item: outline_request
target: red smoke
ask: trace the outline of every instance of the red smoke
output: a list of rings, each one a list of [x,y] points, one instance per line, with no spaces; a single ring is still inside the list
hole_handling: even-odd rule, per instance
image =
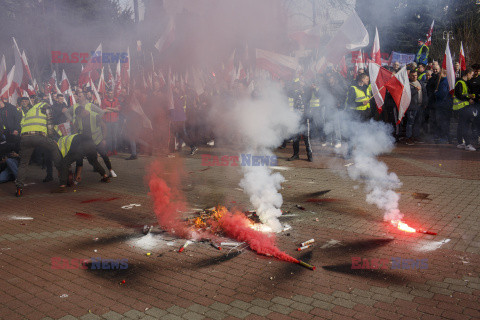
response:
[[[241,242],[246,242],[250,248],[260,254],[268,256],[273,256],[281,260],[294,263],[299,263],[298,260],[281,251],[276,247],[274,234],[270,234],[255,230],[250,227],[251,222],[242,214],[235,214],[225,211],[219,222],[221,228],[226,236]]]
[[[149,194],[152,198],[154,202],[154,211],[160,226],[165,230],[185,238],[190,237],[190,231],[184,221],[181,221],[181,212],[185,211],[186,205],[185,199],[179,189],[181,181],[182,169],[182,164],[177,158],[172,161],[167,160],[161,161],[157,160],[150,165],[149,184],[150,190]]]
[[[150,167],[150,173],[148,177],[150,190],[149,194],[152,198],[154,202],[154,210],[161,228],[178,236],[189,239],[193,238],[193,233],[195,232],[197,237],[201,236],[202,238],[213,239],[217,238],[214,234],[206,233],[192,230],[182,218],[181,213],[185,211],[186,203],[184,196],[180,189],[183,163],[178,158],[171,160],[158,160],[152,163]],[[225,236],[248,244],[250,248],[259,254],[276,257],[281,260],[294,263],[299,263],[298,260],[279,250],[275,244],[275,235],[254,230],[250,226],[252,222],[241,213],[233,214],[224,208],[220,209],[223,216],[217,221],[213,220],[209,221],[213,230],[223,232]]]

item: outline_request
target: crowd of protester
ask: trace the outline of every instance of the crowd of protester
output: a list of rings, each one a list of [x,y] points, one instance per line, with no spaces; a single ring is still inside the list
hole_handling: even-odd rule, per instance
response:
[[[80,182],[84,157],[100,175],[102,183],[117,177],[109,157],[130,152],[129,156],[122,156],[127,160],[137,160],[139,152],[152,156],[153,148],[168,155],[182,150],[182,146],[188,146],[191,155],[195,154],[201,145],[228,144],[231,137],[216,136],[213,127],[221,127],[222,123],[210,123],[209,116],[212,105],[231,105],[237,98],[250,96],[254,98],[259,90],[244,80],[236,80],[230,85],[218,84],[214,81],[207,82],[200,95],[189,83],[175,83],[170,87],[155,81],[150,89],[108,90],[99,103],[89,87],[74,88],[73,99],[67,99],[61,94],[53,94],[53,101],[40,92],[35,96],[18,98],[16,107],[5,100],[0,100],[0,183],[15,180],[17,188],[17,195],[21,197],[29,163],[37,163],[46,170],[45,183],[53,180],[53,164],[58,168],[60,184],[58,192],[64,192],[67,185]],[[381,113],[376,106],[369,81],[368,70],[360,69],[344,77],[334,68],[328,68],[320,75],[308,78],[300,74],[283,85],[291,108],[302,115],[303,132],[292,137],[294,153],[288,160],[299,160],[300,140],[304,139],[308,161],[313,161],[312,140],[320,140],[322,146],[342,147],[341,116],[328,117],[332,109],[347,110],[361,121],[383,121],[392,125],[392,133],[398,143],[409,145],[425,143],[454,144],[460,149],[475,151],[480,132],[477,110],[480,99],[480,65],[476,64],[461,72],[459,64],[454,65],[457,76],[454,98],[450,93],[446,73],[437,62],[425,64],[410,63],[407,67],[411,92],[411,101],[402,121],[398,123],[398,110],[393,98],[387,91]],[[397,62],[385,67],[394,73],[400,71],[401,65]],[[452,118],[457,120],[457,136],[451,134]],[[97,153],[101,156],[106,169],[97,161]],[[42,129],[35,122],[39,116],[42,120]],[[324,129],[326,125],[333,127],[327,135]],[[76,163],[75,169],[70,173],[70,164]],[[286,140],[280,148],[286,148]]]

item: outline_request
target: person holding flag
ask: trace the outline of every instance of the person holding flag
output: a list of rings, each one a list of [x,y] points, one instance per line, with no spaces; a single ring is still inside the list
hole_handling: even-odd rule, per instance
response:
[[[414,60],[417,64],[421,63],[425,65],[427,65],[428,64],[429,48],[425,43],[423,40],[419,39],[418,41],[419,49],[415,57],[415,60]]]

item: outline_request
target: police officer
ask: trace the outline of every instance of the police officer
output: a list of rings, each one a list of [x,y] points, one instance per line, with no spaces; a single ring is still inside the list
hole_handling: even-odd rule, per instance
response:
[[[470,93],[467,85],[467,81],[471,80],[474,72],[472,68],[468,67],[464,72],[463,77],[456,82],[455,89],[455,93],[453,101],[453,111],[458,113],[458,118],[457,137],[458,143],[457,148],[469,151],[476,151],[472,144],[472,138],[469,131],[470,122],[471,124],[478,115],[478,111],[473,104],[474,104],[474,95]]]
[[[348,91],[347,98],[345,103],[346,107],[352,110],[360,120],[365,121],[372,117],[372,110],[371,106],[372,98],[372,90],[369,84],[369,76],[364,73],[358,75],[356,79],[356,85],[352,85]]]
[[[311,121],[311,117],[310,106],[306,104],[305,99],[305,92],[303,83],[301,82],[299,78],[296,78],[291,85],[287,90],[288,97],[293,100],[293,105],[295,112],[298,112],[302,116],[301,122],[305,127],[303,134],[298,134],[294,137],[293,142],[293,149],[294,153],[292,157],[288,158],[288,161],[291,161],[299,159],[299,150],[300,138],[303,136],[306,148],[308,162],[313,162],[313,158],[312,151],[310,141]]]
[[[61,155],[56,143],[53,140],[56,134],[54,128],[52,111],[50,105],[43,101],[37,103],[26,113],[21,122],[20,161],[17,178],[15,182],[17,187],[16,196],[19,197],[23,195],[24,182],[27,175],[28,163],[33,152],[36,147],[41,147],[51,154],[52,159],[58,171],[61,172]],[[39,98],[44,98],[44,94],[39,94]],[[60,185],[61,189],[67,186],[65,185]]]

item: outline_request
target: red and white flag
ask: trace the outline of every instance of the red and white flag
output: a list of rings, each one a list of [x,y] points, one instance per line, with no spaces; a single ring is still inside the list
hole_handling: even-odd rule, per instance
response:
[[[463,42],[461,42],[460,52],[459,61],[460,66],[462,71],[465,71],[466,69],[466,62],[465,55],[463,47]]]
[[[108,65],[108,73],[106,82],[108,87],[112,90],[115,88],[115,82],[113,74],[109,63]]]
[[[373,62],[377,63],[378,65],[382,65],[382,61],[380,47],[378,31],[377,27],[374,41],[372,51],[371,57]]]
[[[3,98],[8,98],[10,103],[14,104],[16,103],[16,99],[14,103],[13,101],[10,90],[13,79],[15,72],[15,66],[12,66],[12,67],[7,77],[7,82],[6,86],[2,89],[1,88],[0,97]]]
[[[0,65],[0,97],[8,97],[9,91],[9,89],[11,85],[14,73],[15,66],[12,67],[11,71],[7,74],[5,58],[3,55]]]
[[[393,73],[373,62],[370,62],[369,67],[369,73],[372,90],[373,96],[377,105],[377,109],[381,112],[383,108],[386,92],[386,88],[387,90],[386,84],[392,79]]]
[[[92,88],[94,95],[96,101],[98,106],[101,106],[101,100],[98,92],[94,84],[92,79],[90,79],[90,87]]]
[[[442,66],[443,69],[446,69],[447,73],[447,78],[449,86],[450,92],[453,95],[455,88],[455,73],[454,69],[453,62],[449,46],[449,40],[447,40],[447,42],[446,49]]]
[[[352,51],[352,63],[354,63],[354,70],[355,78],[357,74],[359,69],[366,69],[366,66],[363,52],[361,50],[357,51]]]
[[[289,34],[288,37],[298,43],[301,49],[309,49],[318,48],[321,43],[321,39],[324,34],[323,26],[319,24],[314,27]]]
[[[284,55],[269,51],[258,49],[256,49],[256,68],[262,69],[267,71],[273,76],[271,77],[287,80],[291,79],[295,74],[301,68],[296,58]]]
[[[430,46],[431,44],[432,37],[434,24],[434,20],[433,20],[428,34],[427,35],[427,39],[425,43],[426,46]]]
[[[160,53],[164,51],[172,44],[175,39],[175,23],[173,18],[171,18],[168,23],[165,31],[159,39],[155,44],[155,47]]]
[[[24,69],[23,64],[23,60],[15,38],[12,38],[14,43],[15,68],[15,70],[12,81],[9,91],[10,97],[16,102],[17,97],[18,97],[22,96],[22,91],[21,87],[23,80],[23,73]]]
[[[90,59],[85,67],[82,66],[82,70],[79,77],[78,83],[80,88],[87,84],[88,85],[90,79],[97,80],[99,77],[97,70],[102,68],[102,44],[100,44],[95,51],[93,56],[90,57]]]
[[[62,78],[60,84],[60,91],[64,94],[66,94],[67,93],[70,86],[68,79],[64,70],[62,70]]]
[[[37,79],[33,79],[33,85],[35,92],[39,92],[39,86],[36,80]]]
[[[398,113],[397,124],[400,123],[404,115],[410,104],[411,98],[411,94],[410,85],[405,65],[403,68],[392,77],[390,79],[385,85],[395,102],[397,107]]]
[[[116,69],[115,86],[115,90],[114,94],[117,98],[119,94],[121,89],[122,89],[122,81],[121,66],[121,62],[119,61],[118,60]]]
[[[99,81],[97,88],[98,93],[105,95],[106,91],[106,83],[104,79],[104,68],[102,68],[102,69]]]
[[[369,35],[363,23],[355,11],[344,21],[344,23],[328,43],[326,49],[325,57],[319,61],[315,67],[317,71],[321,70],[327,60],[331,63],[336,66],[345,55],[352,51],[358,50],[368,45],[369,43]]]
[[[8,74],[6,68],[5,56],[2,56],[2,59],[0,63],[0,90],[1,94],[0,95],[3,95],[4,91],[4,90],[8,90],[7,83],[9,87],[8,80]]]
[[[26,56],[25,51],[23,51],[22,56],[23,76],[21,88],[24,90],[28,90],[28,86],[31,80],[32,82],[33,80],[28,64],[28,61]]]

